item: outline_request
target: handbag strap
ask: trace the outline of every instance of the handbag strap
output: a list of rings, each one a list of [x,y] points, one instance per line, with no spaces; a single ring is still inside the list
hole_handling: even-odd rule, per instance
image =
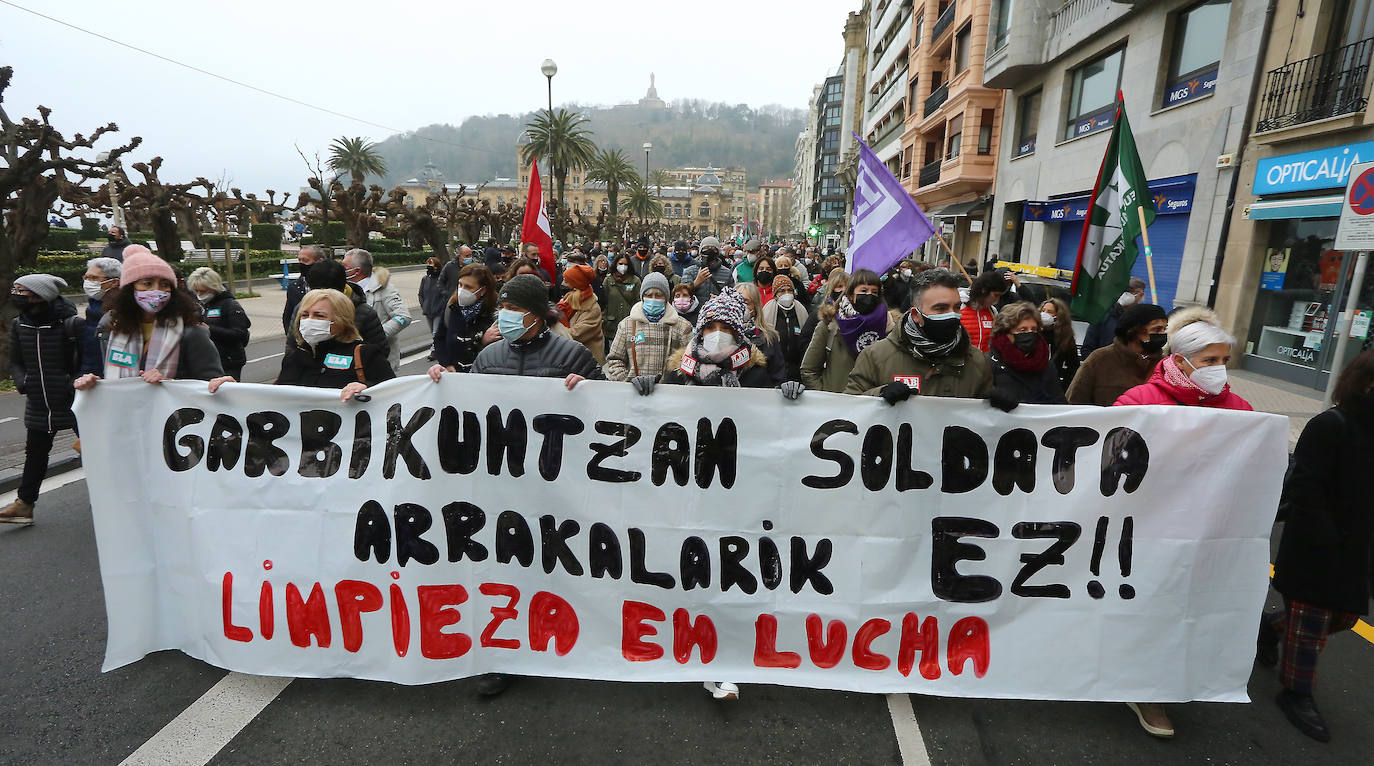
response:
[[[354,354],[354,369],[359,383],[367,384],[366,376],[364,371],[361,353],[362,343],[355,345]]]

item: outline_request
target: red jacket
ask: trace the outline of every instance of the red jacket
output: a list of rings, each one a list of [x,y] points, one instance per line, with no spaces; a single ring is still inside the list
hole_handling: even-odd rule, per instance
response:
[[[1133,387],[1119,397],[1113,406],[1134,405],[1181,405],[1250,411],[1254,408],[1245,400],[1231,391],[1228,383],[1217,396],[1208,396],[1194,388],[1175,385],[1166,379],[1164,372],[1164,362],[1155,367],[1146,383]]]
[[[997,313],[990,308],[976,309],[970,306],[964,306],[961,311],[961,323],[968,334],[972,345],[985,353],[989,352],[993,325]]]

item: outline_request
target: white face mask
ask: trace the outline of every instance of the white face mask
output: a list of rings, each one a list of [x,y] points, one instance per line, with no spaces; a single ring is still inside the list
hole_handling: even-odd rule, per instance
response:
[[[333,323],[328,320],[308,318],[300,319],[299,329],[300,334],[305,341],[312,346],[316,346],[332,337],[331,327]]]
[[[909,278],[913,276],[913,269],[902,269],[900,273],[903,278]]]
[[[793,305],[794,299],[794,295],[790,293],[784,293],[777,296],[776,299],[779,304],[782,308],[787,309]]]
[[[1185,358],[1184,360],[1194,371],[1189,375],[1189,379],[1201,389],[1211,395],[1217,395],[1223,390],[1227,382],[1227,367],[1223,365],[1215,365],[1198,368]]]
[[[627,265],[622,263],[616,266],[616,270],[619,274],[624,275],[628,269]]]
[[[1055,322],[1055,316],[1047,312],[1040,312],[1041,325],[1047,328],[1053,326]]]
[[[957,288],[961,304],[967,305],[969,303],[970,295],[970,290],[966,287]]]
[[[1117,302],[1120,306],[1125,307],[1131,306],[1139,301],[1140,297],[1130,291],[1122,293]]]
[[[92,300],[100,300],[108,291],[102,288],[103,282],[99,281],[83,280],[83,292]]]
[[[475,293],[465,288],[457,288],[457,302],[460,307],[469,307],[477,301],[478,297]]]
[[[727,351],[733,351],[736,345],[734,337],[730,332],[722,331],[713,331],[704,334],[702,338],[702,348],[704,352],[715,355]]]

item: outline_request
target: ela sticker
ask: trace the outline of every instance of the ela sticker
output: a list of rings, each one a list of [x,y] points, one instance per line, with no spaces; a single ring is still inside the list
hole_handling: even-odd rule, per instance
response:
[[[353,359],[352,356],[348,356],[330,353],[325,356],[323,363],[326,368],[341,370],[351,368]]]
[[[109,363],[115,366],[130,369],[135,369],[138,361],[139,355],[132,352],[127,352],[111,349],[108,358]]]
[[[207,318],[216,318],[221,316],[221,308],[215,308],[207,310],[206,315]]]

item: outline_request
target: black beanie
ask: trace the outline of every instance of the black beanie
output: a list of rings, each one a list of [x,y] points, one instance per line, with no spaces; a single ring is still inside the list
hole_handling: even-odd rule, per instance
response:
[[[1115,333],[1117,337],[1127,340],[1138,329],[1157,319],[1167,319],[1167,314],[1160,305],[1140,303],[1126,308],[1119,318]]]
[[[542,318],[549,310],[548,287],[543,280],[533,274],[524,274],[515,277],[508,281],[501,289],[498,298],[498,302],[506,302],[520,307]]]

